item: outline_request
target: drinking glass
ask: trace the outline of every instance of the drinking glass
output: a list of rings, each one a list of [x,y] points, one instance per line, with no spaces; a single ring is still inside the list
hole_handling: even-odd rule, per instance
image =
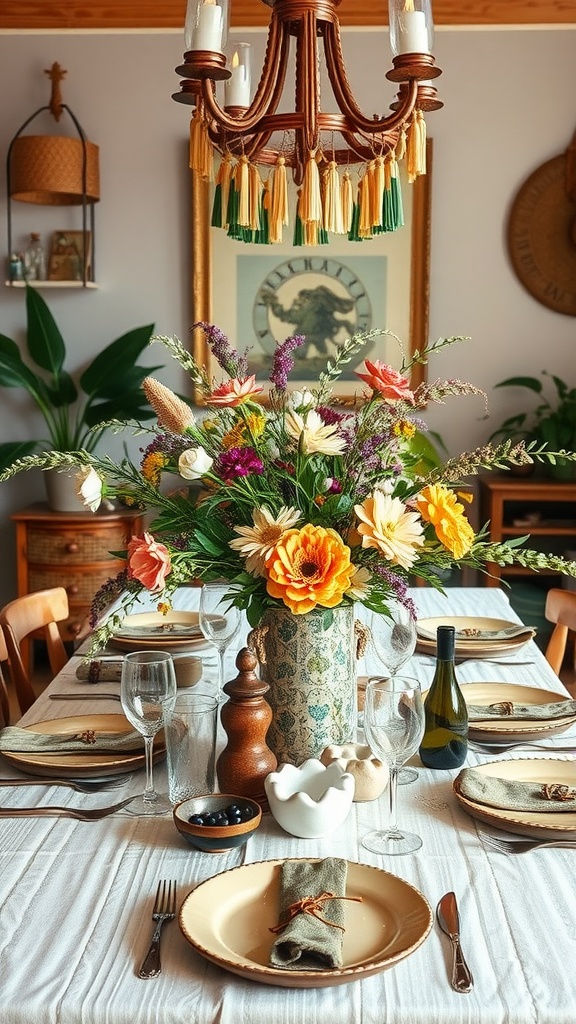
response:
[[[159,815],[171,810],[171,804],[167,797],[156,792],[153,779],[153,741],[156,734],[163,727],[165,715],[173,705],[176,697],[176,681],[173,662],[169,653],[149,650],[129,653],[123,659],[121,677],[121,702],[126,717],[144,739],[146,763],[146,783],[142,796],[131,803],[127,809],[132,813],[142,815]]]
[[[390,772],[389,792],[390,808],[390,822],[387,830],[368,833],[361,842],[364,847],[374,853],[396,855],[414,852],[422,846],[422,840],[418,835],[398,829],[397,820],[397,792],[398,772],[406,760],[416,752],[423,736],[425,719],[422,697],[418,681],[414,678],[394,676],[388,679],[375,678],[369,680],[366,691],[364,727],[367,741],[373,753],[388,764]]]
[[[210,582],[203,585],[200,592],[199,613],[199,623],[203,636],[212,642],[218,653],[218,675],[217,698],[221,703],[225,698],[222,689],[224,681],[224,670],[226,650],[239,631],[241,623],[241,611],[231,603],[230,594],[234,592],[229,583]]]
[[[371,636],[370,645],[378,660],[385,669],[386,676],[392,677],[408,661],[415,651],[417,636],[416,621],[408,608],[401,601],[391,600],[388,603],[388,615],[373,613],[369,622]],[[398,784],[403,785],[413,782],[419,777],[416,768],[406,767],[399,772]]]

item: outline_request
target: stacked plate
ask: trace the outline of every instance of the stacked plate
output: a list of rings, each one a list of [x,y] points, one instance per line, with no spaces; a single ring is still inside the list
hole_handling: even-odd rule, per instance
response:
[[[509,718],[511,719],[489,717],[469,722],[469,738],[478,742],[507,744],[516,741],[532,742],[564,731],[576,723],[576,716],[567,709],[566,717],[550,719]],[[572,709],[571,698],[564,693],[559,693],[536,687],[495,681],[496,682],[467,683],[460,686],[467,705],[486,706],[502,702],[510,702],[514,704],[539,706],[566,701]]]
[[[172,653],[192,651],[211,646],[202,633],[199,623],[199,614],[195,612],[173,611],[164,614],[155,612],[127,615],[120,626],[110,637],[108,641],[109,645],[126,651],[152,649],[166,650]]]
[[[438,626],[446,625],[455,627],[455,650],[457,659],[471,658],[476,659],[492,658],[513,655],[535,636],[535,629],[507,620],[481,617],[452,616],[419,619],[417,623],[417,641],[416,650],[420,653],[436,656],[436,633]]]

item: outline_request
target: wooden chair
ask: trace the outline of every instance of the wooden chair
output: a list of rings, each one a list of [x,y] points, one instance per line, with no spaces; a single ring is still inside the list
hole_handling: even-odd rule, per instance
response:
[[[3,728],[9,724],[10,718],[9,697],[8,692],[3,674],[2,665],[7,663],[8,653],[4,635],[0,628],[0,728]]]
[[[545,618],[556,625],[553,631],[545,651],[545,656],[554,672],[559,675],[566,649],[569,630],[576,631],[576,592],[558,588],[552,588],[547,593],[545,608]]]
[[[4,606],[0,613],[0,625],[3,631],[7,650],[10,674],[22,715],[32,706],[36,698],[25,664],[20,647],[22,641],[34,633],[45,639],[52,673],[56,675],[68,661],[68,656],[59,632],[57,623],[67,618],[69,613],[68,600],[66,590],[60,587],[35,592],[16,599]]]

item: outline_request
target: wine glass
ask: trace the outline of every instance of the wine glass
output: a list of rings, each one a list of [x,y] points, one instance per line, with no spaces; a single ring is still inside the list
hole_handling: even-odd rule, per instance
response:
[[[225,699],[222,689],[224,681],[224,670],[226,650],[239,631],[241,623],[241,611],[231,603],[232,599],[233,589],[228,583],[209,582],[204,584],[201,589],[199,607],[199,623],[203,636],[212,642],[216,648],[219,655],[217,697],[220,702]]]
[[[406,760],[416,752],[423,736],[425,719],[422,697],[418,680],[407,677],[394,676],[388,679],[376,678],[369,680],[366,690],[365,713],[365,730],[368,743],[373,753],[387,763],[390,771],[389,793],[390,805],[390,822],[387,830],[370,832],[362,839],[362,845],[373,853],[397,855],[414,852],[421,847],[422,841],[419,836],[399,829],[397,823],[397,786],[399,770]]]
[[[172,806],[167,797],[156,792],[153,780],[153,741],[156,734],[163,726],[165,715],[173,706],[176,698],[176,679],[171,655],[162,651],[147,650],[129,653],[123,659],[121,677],[121,702],[126,717],[144,739],[146,763],[146,782],[143,794],[129,805],[130,813],[142,815],[159,815],[171,810]]]
[[[369,623],[371,635],[370,644],[378,660],[385,669],[386,676],[391,677],[410,659],[414,652],[417,640],[417,632],[416,621],[409,608],[398,600],[388,600],[388,614],[372,613]],[[414,782],[418,776],[417,769],[405,766],[399,773],[398,784],[402,785]]]

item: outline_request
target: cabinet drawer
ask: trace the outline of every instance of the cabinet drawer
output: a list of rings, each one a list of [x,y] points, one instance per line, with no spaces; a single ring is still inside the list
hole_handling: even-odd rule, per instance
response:
[[[123,564],[119,559],[116,563],[107,565],[101,569],[88,571],[83,569],[75,572],[69,570],[64,573],[54,567],[44,570],[33,566],[29,567],[28,582],[28,588],[30,592],[64,586],[70,602],[90,604],[96,592],[107,580],[116,576],[122,570]]]
[[[101,529],[76,531],[72,530],[60,532],[38,529],[33,526],[29,528],[27,538],[27,562],[42,565],[56,564],[73,565],[88,564],[102,561],[111,562],[110,552],[126,549],[127,527],[117,523],[112,528],[105,531]],[[122,568],[119,561],[118,572]]]

